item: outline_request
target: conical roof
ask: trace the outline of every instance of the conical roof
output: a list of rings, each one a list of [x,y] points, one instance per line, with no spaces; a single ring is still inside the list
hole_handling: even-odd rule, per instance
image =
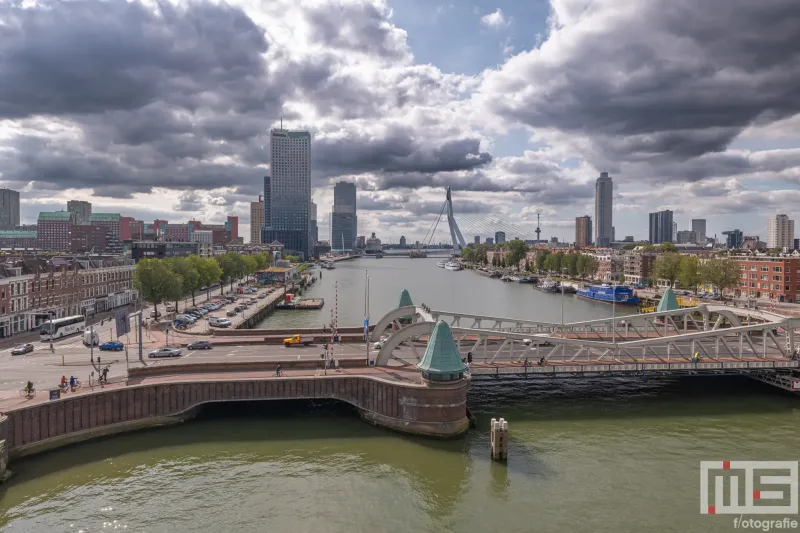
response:
[[[434,328],[422,360],[417,364],[417,368],[424,372],[436,374],[449,374],[466,372],[468,368],[461,358],[450,328],[447,323],[443,321],[439,321]]]
[[[399,301],[398,308],[408,306],[414,305],[412,301],[409,293],[407,289],[403,289],[401,293]]]
[[[658,305],[656,310],[659,312],[676,310],[680,309],[676,296],[672,288],[667,288],[662,297]]]

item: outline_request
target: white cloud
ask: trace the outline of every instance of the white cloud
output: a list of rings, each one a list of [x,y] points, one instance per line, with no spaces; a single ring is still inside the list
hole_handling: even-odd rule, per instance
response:
[[[510,18],[506,18],[502,11],[499,7],[496,11],[486,14],[482,18],[481,16],[480,22],[484,25],[489,27],[493,27],[497,28],[506,26],[510,24]]]

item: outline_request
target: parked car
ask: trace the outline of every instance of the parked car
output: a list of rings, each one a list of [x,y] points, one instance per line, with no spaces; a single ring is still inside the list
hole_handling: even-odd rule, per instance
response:
[[[26,344],[21,344],[14,347],[11,351],[11,355],[23,355],[32,352],[34,348],[33,344],[29,343],[24,343]]]
[[[229,319],[225,318],[209,317],[209,326],[218,327],[223,327],[223,328],[231,326],[231,322]]]
[[[181,354],[181,350],[177,348],[164,347],[150,352],[148,355],[149,358],[162,357],[179,357]]]
[[[248,302],[251,304],[255,304],[259,301],[255,298],[251,298]]]
[[[233,317],[237,315],[237,312],[234,310],[230,310],[226,312],[226,316],[231,317]]]
[[[155,311],[151,311],[150,316],[152,318],[160,318],[162,315],[162,313],[154,310]]]
[[[259,294],[257,298],[262,299],[266,297],[267,295],[266,293],[262,293],[260,294]]]
[[[124,349],[124,345],[120,342],[116,341],[110,341],[99,345],[99,349],[103,351],[120,351]]]
[[[166,311],[169,312],[174,312],[176,311],[176,307],[175,306],[171,304],[167,304],[166,307]]]
[[[227,296],[226,299],[227,299],[229,303],[231,303],[236,301],[236,297],[234,296]]]
[[[207,340],[199,340],[191,343],[187,346],[188,351],[189,350],[203,349],[207,350],[212,348],[211,342]]]
[[[197,317],[187,314],[183,314],[175,317],[177,321],[178,320],[184,322],[194,323],[197,321]]]

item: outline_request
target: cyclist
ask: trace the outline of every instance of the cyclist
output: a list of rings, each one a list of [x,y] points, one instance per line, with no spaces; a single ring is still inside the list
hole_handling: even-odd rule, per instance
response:
[[[77,379],[74,377],[76,376],[71,376],[69,380],[69,385],[72,391],[74,391],[77,385]]]
[[[31,395],[34,389],[33,386],[33,383],[30,381],[28,381],[24,390],[25,390],[26,394]]]
[[[62,389],[66,389],[67,385],[67,379],[65,375],[62,375],[60,383],[60,388]]]

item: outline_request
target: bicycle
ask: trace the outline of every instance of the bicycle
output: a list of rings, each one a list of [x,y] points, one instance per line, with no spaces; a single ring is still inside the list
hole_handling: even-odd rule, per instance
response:
[[[36,396],[36,389],[30,389],[24,388],[19,391],[22,398],[30,399]]]
[[[81,389],[82,385],[82,383],[80,380],[76,380],[76,381],[75,385],[70,387],[72,392],[74,392]]]

